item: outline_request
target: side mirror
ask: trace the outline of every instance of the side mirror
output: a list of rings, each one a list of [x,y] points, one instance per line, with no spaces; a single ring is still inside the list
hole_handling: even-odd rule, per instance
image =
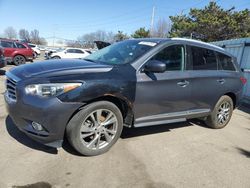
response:
[[[165,72],[166,70],[166,64],[160,61],[156,60],[151,60],[149,61],[148,61],[144,68],[145,73],[146,72],[161,73]]]
[[[67,54],[67,51],[64,51],[65,54]]]

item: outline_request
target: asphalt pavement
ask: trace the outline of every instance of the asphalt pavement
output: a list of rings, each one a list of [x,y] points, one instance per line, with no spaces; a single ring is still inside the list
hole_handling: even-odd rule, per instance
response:
[[[93,157],[87,157],[81,156],[71,148],[67,142],[59,149],[50,148],[37,143],[29,138],[18,130],[9,117],[5,109],[3,95],[5,88],[4,84],[5,76],[5,71],[10,69],[13,65],[10,65],[0,70],[0,187],[23,187],[42,188],[53,187],[58,188],[65,187],[80,188],[91,187],[106,188],[117,187],[122,188],[133,187],[158,188],[191,187],[250,188],[250,108],[242,107],[234,111],[232,118],[228,126],[223,129],[215,130],[208,128],[201,122],[197,120],[193,120],[188,122],[171,124],[144,128],[124,129],[122,136],[110,151],[102,155]]]

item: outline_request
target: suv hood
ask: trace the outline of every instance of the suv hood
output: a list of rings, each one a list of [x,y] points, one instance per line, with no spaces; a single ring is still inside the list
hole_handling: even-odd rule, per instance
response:
[[[107,72],[111,70],[113,66],[109,65],[101,64],[87,61],[83,60],[72,59],[69,59],[65,60],[49,60],[40,62],[36,62],[31,64],[22,65],[14,68],[10,70],[10,72],[19,78],[22,79],[31,77],[48,76],[52,74],[55,76],[71,74],[73,74],[91,72]]]

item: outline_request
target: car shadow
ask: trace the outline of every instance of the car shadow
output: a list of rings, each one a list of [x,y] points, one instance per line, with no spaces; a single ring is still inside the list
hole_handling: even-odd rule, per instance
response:
[[[26,135],[18,129],[10,117],[11,116],[7,116],[6,120],[5,118],[5,123],[7,131],[11,137],[18,141],[20,143],[30,148],[41,151],[51,154],[57,154],[58,152],[56,148],[53,148],[39,143],[33,140]]]
[[[7,71],[3,70],[0,70],[0,76],[5,75],[5,72]]]
[[[242,105],[238,107],[238,109],[246,113],[250,114],[250,105],[245,103],[242,104]]]
[[[248,151],[244,149],[237,147],[236,148],[240,154],[244,155],[245,157],[250,158],[250,151]]]
[[[123,131],[121,135],[121,139],[127,139],[140,136],[150,135],[160,133],[168,132],[174,129],[182,128],[190,126],[199,125],[197,126],[207,127],[202,121],[195,119],[193,119],[185,122],[166,124],[145,127],[135,128],[130,128],[124,127]],[[7,116],[6,121],[5,119],[6,128],[10,136],[20,143],[30,148],[41,151],[51,154],[57,154],[58,152],[59,151],[55,148],[51,148],[53,147],[46,146],[35,141],[30,138],[25,134],[18,129],[10,117],[11,116]],[[64,138],[64,143],[63,141],[62,147],[65,151],[73,155],[78,156],[83,156],[80,154],[71,146],[66,138]]]
[[[208,128],[202,121],[195,119],[194,119],[184,122],[177,123],[165,124],[153,126],[144,127],[134,128],[130,128],[124,127],[121,137],[122,139],[126,139],[134,137],[149,135],[161,133],[168,132],[172,130],[173,129],[183,128],[185,127],[197,125],[200,126],[207,128]]]

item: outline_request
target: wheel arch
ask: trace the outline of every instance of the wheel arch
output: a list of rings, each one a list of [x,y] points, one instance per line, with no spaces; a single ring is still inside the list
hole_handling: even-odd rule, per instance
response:
[[[25,55],[17,53],[18,54],[14,54],[13,59],[13,61],[16,56],[21,56],[25,58],[25,61],[27,61],[27,59]]]
[[[227,96],[228,96],[232,99],[233,103],[233,108],[235,109],[236,108],[237,100],[237,99],[236,95],[232,92],[228,92],[228,93],[223,94]]]
[[[130,127],[132,126],[134,119],[132,107],[132,103],[131,105],[130,102],[125,99],[123,99],[117,96],[111,95],[106,95],[98,97],[86,102],[85,100],[83,103],[84,105],[80,107],[75,111],[74,112],[70,117],[67,123],[68,125],[68,123],[76,113],[77,113],[87,105],[92,103],[95,102],[102,101],[106,101],[110,102],[114,104],[118,107],[122,114],[124,123],[125,126]]]

